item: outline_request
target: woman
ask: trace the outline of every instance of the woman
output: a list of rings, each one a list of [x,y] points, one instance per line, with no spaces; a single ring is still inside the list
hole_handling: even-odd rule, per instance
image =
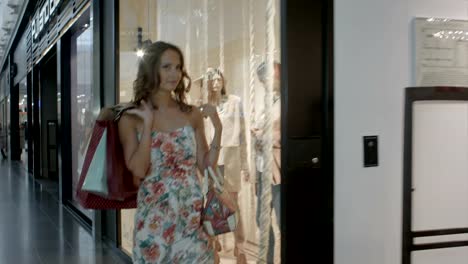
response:
[[[245,180],[249,180],[247,151],[245,131],[245,122],[243,108],[241,98],[232,94],[227,94],[224,76],[220,69],[208,68],[203,81],[203,87],[207,96],[206,102],[215,107],[220,118],[224,131],[221,141],[222,148],[220,154],[218,165],[224,175],[224,186],[238,205],[238,198],[241,187],[241,174]],[[234,253],[238,264],[242,264],[247,263],[244,247],[245,237],[243,228],[242,217],[240,217],[238,228],[234,232],[235,246]],[[214,135],[215,129],[210,123],[205,126],[208,138],[210,138]]]
[[[197,167],[202,172],[207,165],[216,164],[219,153],[222,128],[221,123],[214,107],[206,105],[200,110],[185,103],[185,94],[190,85],[190,79],[185,71],[183,55],[179,48],[171,44],[157,41],[149,46],[140,62],[136,79],[134,83],[134,103],[140,107],[127,111],[119,121],[119,135],[123,146],[126,165],[133,174],[135,183],[139,185],[138,206],[135,217],[133,259],[134,263],[214,263],[214,254],[208,236],[201,227],[201,214],[203,197],[196,171]],[[203,117],[208,117],[215,128],[215,134],[209,148],[206,142]],[[188,79],[188,88],[184,83]]]

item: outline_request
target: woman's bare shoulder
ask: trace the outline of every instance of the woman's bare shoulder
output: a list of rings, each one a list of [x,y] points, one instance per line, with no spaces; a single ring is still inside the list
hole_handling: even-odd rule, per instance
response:
[[[138,129],[142,124],[142,123],[141,119],[137,117],[138,116],[132,114],[124,113],[121,117],[119,121],[119,126],[123,126],[139,130]]]
[[[199,108],[200,107],[198,107],[191,105],[191,110],[188,114],[189,121],[193,128],[196,128],[202,120],[202,114]]]

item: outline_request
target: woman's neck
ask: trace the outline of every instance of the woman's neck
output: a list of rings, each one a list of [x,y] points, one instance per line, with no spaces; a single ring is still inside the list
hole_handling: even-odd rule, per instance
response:
[[[156,109],[156,107],[159,109],[166,109],[171,107],[174,106],[175,102],[172,97],[171,93],[170,92],[158,90],[157,92],[153,92],[151,96],[151,102]]]

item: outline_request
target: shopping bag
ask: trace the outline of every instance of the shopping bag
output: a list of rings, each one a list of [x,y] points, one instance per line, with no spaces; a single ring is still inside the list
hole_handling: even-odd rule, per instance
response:
[[[106,197],[109,195],[107,182],[106,165],[106,157],[107,131],[104,129],[99,129],[97,133],[102,132],[101,136],[98,139],[98,143],[94,151],[91,162],[89,166],[88,172],[83,183],[82,190],[91,193],[101,196]]]
[[[106,166],[107,175],[108,197],[115,200],[124,200],[137,194],[139,187],[134,185],[132,173],[127,168],[123,152],[123,148],[119,136],[117,122],[110,120],[105,121],[101,120],[99,123],[106,126],[107,130],[107,146],[106,151],[107,155]]]
[[[218,167],[216,173],[211,167],[207,167],[204,172],[204,183],[203,192],[205,193],[206,199],[202,213],[202,224],[207,234],[213,236],[222,234],[232,232],[237,228],[239,219],[239,210],[235,201],[231,195],[223,189],[222,182],[223,177]],[[210,179],[212,187],[208,188]]]
[[[118,122],[124,111],[133,108],[133,105],[115,105],[115,106],[103,108],[100,113],[95,123],[81,172],[77,190],[77,195],[80,203],[84,208],[93,209],[115,209],[136,208],[136,202],[138,187],[134,186],[132,176],[126,167],[123,155],[123,151],[118,134]],[[87,178],[100,173],[98,170],[95,174],[94,168],[98,168],[106,174],[100,179],[107,187],[107,195],[103,190],[102,192],[90,191],[83,187]],[[102,153],[103,149],[98,147],[101,143],[105,144],[105,155],[98,157]],[[97,176],[96,179],[90,179],[91,182],[96,182]]]

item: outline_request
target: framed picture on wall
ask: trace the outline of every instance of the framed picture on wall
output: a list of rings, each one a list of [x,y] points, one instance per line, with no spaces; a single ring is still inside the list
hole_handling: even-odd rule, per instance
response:
[[[445,18],[414,18],[414,55],[413,84],[416,86],[459,86],[468,87],[468,21],[464,20],[456,20]]]

